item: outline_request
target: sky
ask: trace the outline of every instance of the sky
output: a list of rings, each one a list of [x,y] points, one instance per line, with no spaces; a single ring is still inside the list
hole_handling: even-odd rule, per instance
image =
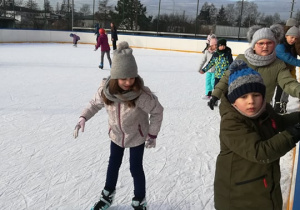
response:
[[[104,70],[99,70],[100,52],[94,50],[94,45],[82,45],[79,41],[77,49],[70,44],[32,44],[28,43],[0,44],[0,117],[1,121],[0,138],[0,209],[6,210],[10,209],[27,210],[43,209],[52,210],[89,210],[99,197],[104,185],[109,153],[108,120],[106,110],[101,110],[86,123],[84,134],[80,132],[77,140],[71,135],[82,111],[96,92],[103,78],[109,76],[108,60],[104,59]],[[220,118],[218,108],[212,111],[207,107],[207,101],[200,98],[204,95],[205,76],[198,73],[199,64],[203,54],[152,50],[134,48],[133,51],[139,71],[139,75],[144,79],[144,83],[156,94],[164,109],[164,118],[155,149],[146,149],[144,156],[144,167],[147,183],[147,198],[150,210],[213,210],[213,184],[216,158],[219,152],[219,130]],[[115,200],[110,210],[132,210],[130,205],[133,194],[133,185],[128,162],[128,150],[126,150],[120,171]],[[280,161],[282,176],[281,182],[284,202],[285,204],[288,197],[292,166],[292,152],[288,152]],[[291,112],[299,109],[299,100],[291,97],[287,110]]]
[[[147,11],[150,13],[148,14],[156,16],[158,14],[159,2],[161,2],[161,12],[170,13],[177,13],[182,14],[184,11],[187,16],[193,17],[195,16],[197,12],[197,0],[139,0],[143,5],[147,7]],[[276,12],[278,12],[283,20],[290,18],[291,5],[293,0],[288,0],[284,1],[280,0],[252,0],[259,6],[259,11],[264,13],[267,15],[272,15]],[[199,0],[199,12],[204,2],[212,3],[218,8],[224,5],[237,2],[237,0],[215,0],[205,1]],[[74,3],[78,9],[84,4],[90,4],[92,9],[93,0],[74,0]],[[64,0],[50,0],[51,4],[55,9],[57,2],[61,4]],[[299,8],[300,10],[300,3],[295,1],[293,11],[296,13]],[[109,5],[116,5],[117,0],[109,0]],[[37,4],[38,2],[42,9],[43,0],[36,0]],[[99,1],[95,0],[95,4],[97,5]]]

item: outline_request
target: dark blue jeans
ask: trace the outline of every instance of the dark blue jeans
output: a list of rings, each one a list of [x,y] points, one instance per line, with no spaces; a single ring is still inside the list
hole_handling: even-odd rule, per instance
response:
[[[130,148],[130,171],[133,178],[134,184],[134,196],[139,199],[143,199],[145,196],[145,176],[143,168],[143,160],[144,148],[144,144],[141,145],[136,147],[134,147]],[[119,169],[122,163],[122,160],[125,148],[123,148],[117,145],[113,142],[111,140],[110,153],[109,162],[107,171],[105,187],[106,190],[113,191],[115,190],[117,181],[118,179]]]

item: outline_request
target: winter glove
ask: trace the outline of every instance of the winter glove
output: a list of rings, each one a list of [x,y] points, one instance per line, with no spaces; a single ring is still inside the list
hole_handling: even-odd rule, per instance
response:
[[[156,136],[148,134],[145,144],[145,147],[148,148],[155,148],[156,144]]]
[[[78,122],[75,127],[73,134],[74,138],[76,139],[78,137],[78,133],[81,127],[81,131],[84,132],[84,130],[86,119],[84,117],[80,117]]]
[[[297,142],[299,142],[300,138],[300,123],[298,123],[294,125],[287,128],[286,130],[292,135],[296,145]]]
[[[213,96],[212,96],[210,100],[209,102],[208,100],[208,105],[212,111],[213,109],[214,111],[214,107],[216,103],[219,99],[217,97]]]

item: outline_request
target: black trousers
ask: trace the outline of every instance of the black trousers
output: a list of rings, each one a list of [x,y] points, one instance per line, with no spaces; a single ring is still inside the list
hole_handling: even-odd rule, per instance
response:
[[[113,46],[113,50],[117,49],[116,42],[118,41],[112,41]]]
[[[130,171],[133,178],[134,186],[134,196],[139,199],[143,199],[145,196],[145,184],[146,186],[145,180],[145,176],[143,168],[143,160],[144,148],[145,144],[135,147],[133,147],[129,149],[130,153]],[[115,190],[118,178],[119,170],[120,167],[122,163],[122,160],[125,148],[123,148],[117,145],[113,142],[111,141],[109,162],[106,179],[105,188],[106,190],[113,191]]]

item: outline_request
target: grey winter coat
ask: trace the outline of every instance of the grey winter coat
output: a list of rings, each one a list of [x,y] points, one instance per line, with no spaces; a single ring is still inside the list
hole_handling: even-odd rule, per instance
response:
[[[152,93],[148,87],[144,86],[141,94],[135,101],[135,107],[129,107],[124,103],[119,103],[115,102],[111,105],[107,105],[103,102],[103,98],[101,97],[101,93],[105,83],[104,79],[102,83],[94,97],[89,104],[82,113],[81,116],[85,117],[87,121],[96,114],[100,110],[105,107],[108,114],[109,120],[109,136],[113,142],[122,147],[133,147],[138,146],[144,143],[146,139],[148,134],[155,136],[159,133],[162,122],[163,116],[163,108],[159,102],[157,97]]]

